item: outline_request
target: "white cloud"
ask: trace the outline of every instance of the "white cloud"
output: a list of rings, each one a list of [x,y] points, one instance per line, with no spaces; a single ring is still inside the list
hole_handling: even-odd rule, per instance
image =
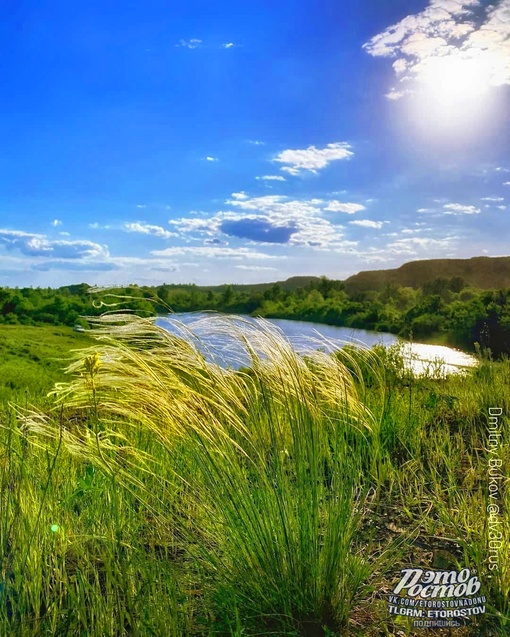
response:
[[[344,212],[350,214],[366,209],[361,204],[343,203],[336,200],[310,199],[299,200],[280,195],[269,195],[257,197],[250,197],[243,192],[235,194],[225,202],[231,209],[221,210],[209,217],[199,219],[188,216],[168,221],[184,236],[188,235],[188,240],[200,240],[218,238],[222,240],[225,233],[236,238],[261,242],[277,243],[296,246],[311,246],[317,248],[338,245],[343,241],[342,227],[327,218],[331,212]]]
[[[452,249],[452,243],[457,237],[448,237],[440,239],[412,237],[411,238],[401,239],[387,245],[387,250],[393,253],[408,256],[414,256],[421,254],[430,258],[432,255],[443,254]]]
[[[452,203],[450,204],[446,204],[442,207],[447,211],[445,214],[468,214],[468,215],[480,213],[480,209],[472,205],[464,205],[456,203]]]
[[[329,143],[324,149],[319,149],[314,146],[310,146],[306,149],[300,150],[288,150],[282,151],[272,160],[285,165],[280,169],[292,175],[298,175],[305,171],[316,173],[320,169],[324,168],[332,161],[350,158],[353,154],[350,144],[346,142]]]
[[[259,146],[260,145],[265,145],[265,142],[258,140],[248,140],[248,144],[249,143],[253,145]]]
[[[169,231],[159,226],[155,225],[146,224],[141,222],[125,223],[124,225],[124,229],[129,232],[156,236],[166,239],[179,236],[177,234]]]
[[[111,229],[111,226],[109,225],[102,225],[97,222],[93,222],[93,223],[88,224],[88,227],[92,229],[107,229],[107,230]]]
[[[510,186],[510,181],[506,181],[508,182],[504,182],[503,185],[508,186]]]
[[[335,200],[332,200],[328,202],[328,205],[324,209],[325,211],[332,212],[340,212],[348,214],[353,214],[366,209],[366,207],[361,204],[353,203],[346,203]]]
[[[393,67],[399,83],[403,84],[402,90],[395,88],[386,96],[392,99],[397,99],[410,91],[406,83],[414,79],[423,80],[437,68],[446,69],[450,63],[453,68],[464,68],[472,83],[496,86],[510,83],[510,0],[501,0],[496,4],[483,6],[479,0],[430,0],[429,4],[423,11],[409,15],[373,37],[362,46],[366,52],[373,56],[394,58]]]
[[[49,241],[48,243],[50,251],[55,258],[72,259],[85,257],[94,259],[105,258],[109,256],[108,246],[102,245],[86,240],[58,240],[56,241]]]
[[[2,244],[9,250],[18,250],[23,254],[27,256],[38,257],[49,257],[57,259],[104,258],[109,256],[107,245],[102,245],[86,240],[69,240],[65,239],[53,240],[48,239],[45,235],[15,230],[0,229],[0,244]]]
[[[425,232],[433,232],[433,228],[430,227],[423,223],[415,223],[413,228],[404,228],[400,230],[400,233],[396,233],[392,236],[399,236],[399,234],[417,234]],[[388,236],[390,235],[385,235]]]
[[[235,44],[231,42],[227,43],[222,44],[222,48],[227,49],[231,48],[235,46]]]
[[[197,48],[201,46],[203,42],[199,39],[193,38],[188,40],[182,39],[178,41],[180,42],[174,46],[187,48],[189,49],[193,49]]]
[[[357,220],[353,221],[350,221],[349,224],[369,228],[378,229],[382,228],[384,224],[389,222],[380,221],[364,220]]]
[[[255,251],[245,247],[235,248],[230,248],[221,246],[217,247],[201,247],[179,246],[151,252],[154,256],[165,257],[172,257],[182,255],[191,255],[199,257],[211,257],[223,259],[244,259],[249,258],[259,260],[286,258]]]
[[[284,177],[280,175],[265,175],[263,176],[257,176],[256,178],[257,180],[276,181],[286,181],[285,177]]]
[[[488,197],[484,197],[480,199],[483,201],[499,202],[504,201],[504,199],[503,197],[499,197],[492,196]]]
[[[218,230],[222,224],[229,221],[257,221],[271,226],[275,228],[288,228],[292,230],[288,243],[292,245],[322,245],[341,237],[340,230],[322,217],[321,200],[293,200],[287,197],[278,195],[268,195],[241,200],[227,200],[227,204],[236,208],[239,212],[226,211],[217,214]]]
[[[218,161],[218,158],[211,156],[206,156],[204,159],[207,161],[211,162],[215,162]]]
[[[388,98],[388,99],[393,100],[398,100],[405,96],[405,95],[410,93],[410,91],[406,90],[400,90],[400,91],[393,88],[384,96]]]
[[[176,263],[164,258],[153,259],[146,257],[143,258],[139,257],[132,257],[121,256],[117,257],[112,257],[108,260],[121,270],[133,267],[135,272],[143,268],[148,267],[152,269],[161,268],[170,268],[171,270],[175,270]]]
[[[140,209],[143,209],[147,207],[146,204],[137,204],[136,207]]]
[[[509,173],[510,171],[510,169],[503,167],[496,167],[495,172],[500,172]]]
[[[277,271],[277,268],[267,266],[249,265],[235,265],[234,268],[242,270],[251,271]]]
[[[212,235],[216,229],[216,225],[212,219],[205,219],[186,217],[168,221],[168,223],[176,227],[181,234],[192,233],[196,233],[208,235]]]
[[[54,219],[52,222],[52,225],[55,227],[62,225],[62,221],[58,219]]]
[[[500,205],[496,207],[501,210],[506,210],[507,206],[505,205]]]

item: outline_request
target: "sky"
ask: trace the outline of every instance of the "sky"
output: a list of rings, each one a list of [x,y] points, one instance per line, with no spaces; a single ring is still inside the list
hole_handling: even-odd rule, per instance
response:
[[[510,226],[510,1],[414,0],[316,0],[188,1],[158,0],[2,0],[0,14],[0,285],[53,287],[82,282],[101,285],[187,283],[202,285],[275,281],[301,274],[343,279],[359,271],[392,268],[417,259],[509,255]]]

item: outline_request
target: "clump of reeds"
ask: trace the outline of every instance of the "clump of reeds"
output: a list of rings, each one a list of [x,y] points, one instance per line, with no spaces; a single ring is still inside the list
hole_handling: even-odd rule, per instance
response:
[[[171,331],[157,325],[155,321],[127,314],[110,314],[88,321],[94,324],[95,346],[81,352],[68,369],[74,379],[54,390],[58,408],[74,414],[73,424],[63,420],[57,430],[44,415],[25,414],[25,427],[39,438],[58,437],[69,451],[106,471],[169,519],[179,542],[201,576],[201,583],[220,606],[226,600],[247,617],[253,616],[269,630],[281,625],[305,631],[345,625],[354,605],[375,576],[387,567],[389,553],[379,546],[374,549],[377,558],[371,558],[361,534],[369,515],[374,492],[362,475],[370,438],[377,423],[359,397],[353,359],[349,368],[342,359],[311,347],[305,354],[298,354],[277,328],[262,320],[254,323],[212,316],[190,327],[173,320]],[[220,367],[210,356],[197,334],[204,329],[222,337],[222,343],[234,343],[245,365],[242,370]],[[169,501],[151,499],[150,487],[161,477]]]

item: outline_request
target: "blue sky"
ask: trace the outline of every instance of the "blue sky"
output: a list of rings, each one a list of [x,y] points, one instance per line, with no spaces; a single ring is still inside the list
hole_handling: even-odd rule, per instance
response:
[[[508,255],[510,195],[510,0],[489,2],[453,0],[409,1],[360,0],[353,2],[295,0],[238,2],[86,0],[4,0],[0,9],[1,76],[0,93],[0,285],[55,286],[85,281],[92,284],[239,283],[281,280],[294,275],[323,275],[341,279],[361,270],[391,268],[413,259]]]

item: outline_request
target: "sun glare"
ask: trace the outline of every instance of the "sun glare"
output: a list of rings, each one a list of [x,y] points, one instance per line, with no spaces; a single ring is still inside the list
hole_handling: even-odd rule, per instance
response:
[[[439,58],[432,58],[424,68],[420,78],[425,93],[441,107],[446,109],[450,108],[461,109],[463,104],[475,101],[483,101],[489,90],[491,69],[486,59],[480,58],[463,58],[459,56],[450,56]]]
[[[478,56],[460,53],[447,56],[430,58],[422,62],[416,70],[415,84],[408,107],[408,117],[415,127],[429,139],[466,140],[482,135],[492,127],[491,121],[497,112],[496,92],[493,85],[494,66],[489,57],[481,52]]]

